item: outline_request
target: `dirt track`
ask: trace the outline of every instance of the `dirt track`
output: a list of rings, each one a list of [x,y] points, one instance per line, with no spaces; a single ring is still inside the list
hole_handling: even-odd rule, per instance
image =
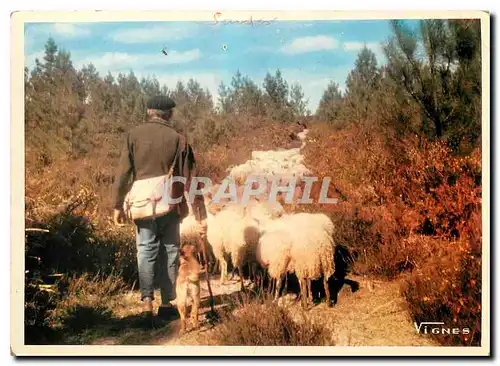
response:
[[[329,324],[333,329],[333,339],[335,344],[339,346],[437,346],[438,344],[428,337],[417,334],[412,321],[405,308],[405,301],[399,293],[399,282],[366,281],[360,278],[352,277],[351,279],[360,282],[360,289],[353,293],[349,286],[344,285],[339,294],[337,304],[328,308],[324,302],[309,309],[308,312],[310,316],[323,324]],[[164,344],[171,345],[178,344],[183,345],[200,344],[204,337],[199,337],[199,331],[178,338],[173,334],[172,338],[166,339]],[[238,281],[233,281],[228,285],[221,287],[217,285],[213,286],[214,295],[235,293],[238,289]],[[300,305],[294,301],[295,294],[286,294],[280,302],[281,306],[285,303],[293,308],[298,309]],[[216,331],[216,326],[210,331]],[[208,307],[202,311],[209,311]],[[202,286],[206,291],[206,285]]]
[[[405,301],[399,292],[399,281],[389,282],[385,281],[369,280],[354,276],[349,279],[359,282],[359,290],[352,292],[351,287],[345,284],[339,293],[337,304],[328,308],[324,302],[310,308],[307,313],[311,318],[333,329],[332,342],[338,346],[439,346],[428,336],[418,334],[405,307]],[[182,345],[205,345],[208,338],[212,332],[217,332],[218,325],[212,326],[204,317],[210,309],[208,305],[208,293],[206,281],[202,281],[202,302],[203,306],[200,310],[200,317],[201,325],[200,329],[179,336],[179,320],[175,320],[156,330],[148,330],[148,341],[144,344],[144,339],[140,339],[144,331],[134,334],[133,330],[123,331],[128,332],[128,336],[97,338],[93,344],[107,345],[116,344]],[[213,293],[217,300],[216,309],[237,300],[240,281],[236,278],[222,286],[217,281],[218,276],[212,276],[211,282]],[[140,310],[139,294],[134,291],[124,296],[123,307],[116,310],[116,315],[123,318],[131,317]],[[300,305],[294,301],[295,294],[289,293],[280,299],[279,306],[289,306],[293,314],[294,310],[299,310]]]

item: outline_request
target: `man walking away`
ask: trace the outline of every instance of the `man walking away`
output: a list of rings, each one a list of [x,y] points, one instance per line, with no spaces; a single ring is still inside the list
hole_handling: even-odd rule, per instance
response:
[[[190,146],[185,144],[185,138],[174,130],[172,120],[173,110],[175,103],[171,98],[164,96],[155,96],[147,102],[147,121],[131,129],[126,136],[126,141],[121,156],[113,189],[113,193],[115,201],[114,223],[119,226],[124,225],[125,216],[123,204],[131,182],[151,178],[167,175],[169,171],[174,166],[174,176],[184,176],[188,180],[187,184],[175,193],[173,187],[171,197],[175,198],[180,197],[189,186],[189,180],[193,173],[195,163],[193,151]],[[159,310],[160,315],[170,318],[177,315],[177,310],[170,302],[176,298],[175,285],[178,271],[180,238],[179,231],[180,222],[182,218],[179,212],[179,205],[175,205],[173,209],[166,213],[153,218],[138,219],[134,220],[136,227],[137,257],[140,289],[145,312],[149,316],[153,314],[155,267],[156,261],[161,275],[156,279],[161,289],[162,305]],[[201,224],[202,230],[206,232],[206,210],[204,204],[203,197],[197,196],[193,203],[193,210]],[[159,256],[161,247],[162,252]]]

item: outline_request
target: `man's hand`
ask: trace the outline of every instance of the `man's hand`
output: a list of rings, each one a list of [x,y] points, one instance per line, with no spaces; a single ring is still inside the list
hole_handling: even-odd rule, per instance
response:
[[[207,225],[206,220],[201,220],[200,222],[199,220],[200,233],[202,237],[205,237],[207,232]]]
[[[113,218],[114,224],[117,226],[124,226],[125,224],[125,215],[123,209],[115,209],[114,211]]]

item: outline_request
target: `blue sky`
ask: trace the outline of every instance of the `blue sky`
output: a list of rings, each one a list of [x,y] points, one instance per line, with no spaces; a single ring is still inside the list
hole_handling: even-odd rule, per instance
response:
[[[274,73],[277,68],[281,69],[288,83],[299,82],[302,86],[311,111],[315,110],[325,88],[330,81],[336,81],[343,89],[348,72],[353,68],[357,54],[364,44],[375,52],[379,65],[385,62],[380,43],[387,40],[391,33],[389,22],[385,20],[329,21],[283,21],[273,20],[266,24],[254,19],[252,24],[240,24],[230,23],[219,17],[217,22],[120,22],[98,23],[30,23],[25,25],[25,65],[32,68],[35,58],[42,58],[45,43],[50,35],[54,38],[59,47],[71,52],[73,63],[78,68],[91,62],[95,65],[100,74],[104,75],[109,71],[115,76],[120,72],[127,73],[131,70],[139,77],[155,75],[161,83],[173,88],[178,80],[186,81],[190,78],[194,78],[211,91],[216,100],[218,84],[223,80],[227,85],[237,70],[250,77],[260,86],[267,71]],[[164,46],[169,51],[166,57],[162,52]]]

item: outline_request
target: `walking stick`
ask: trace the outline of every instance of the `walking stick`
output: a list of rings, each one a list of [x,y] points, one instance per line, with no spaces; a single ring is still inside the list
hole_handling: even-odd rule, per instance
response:
[[[207,319],[212,322],[218,318],[214,308],[215,303],[210,283],[208,268],[209,266],[208,262],[207,249],[207,235],[205,231],[201,238],[201,250],[205,261],[204,270],[206,278],[209,295],[209,299],[210,311],[207,315]],[[199,217],[201,217],[200,212],[199,206],[197,209]]]
[[[208,268],[209,267],[208,263],[207,248],[207,235],[205,231],[201,237],[201,250],[205,261],[204,270],[206,277],[207,285],[209,293],[209,298],[210,312],[206,316],[207,320],[212,323],[218,319],[217,313],[214,308],[215,303],[210,283]],[[201,217],[200,207],[193,207],[193,212],[194,210],[195,217]]]
[[[213,321],[218,318],[217,314],[214,308],[215,303],[210,283],[208,268],[209,267],[208,262],[207,251],[206,246],[207,248],[207,240],[206,235],[205,233],[202,237],[202,250],[205,262],[205,272],[208,290],[209,292],[209,301],[210,309],[211,309],[209,314],[207,314],[207,318],[209,321]]]

